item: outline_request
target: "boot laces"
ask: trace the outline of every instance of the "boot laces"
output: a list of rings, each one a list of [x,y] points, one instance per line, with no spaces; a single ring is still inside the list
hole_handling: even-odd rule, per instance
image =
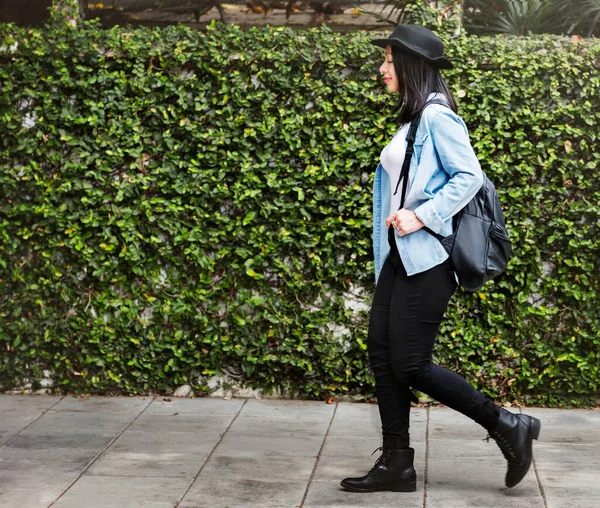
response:
[[[488,433],[487,437],[483,439],[488,443],[490,438],[494,439],[506,459],[510,462],[514,461],[517,458],[510,444],[503,436],[496,432],[492,432]]]
[[[372,468],[369,473],[370,474],[376,471],[380,466],[383,462],[385,454],[384,452],[384,448],[383,447],[379,447],[373,451],[371,455],[372,455],[379,450],[383,451],[382,452],[382,455],[376,460],[375,464]]]

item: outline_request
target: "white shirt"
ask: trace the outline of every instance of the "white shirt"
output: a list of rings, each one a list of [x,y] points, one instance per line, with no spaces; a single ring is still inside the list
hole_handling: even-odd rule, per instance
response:
[[[389,215],[393,215],[400,207],[403,182],[400,182],[396,196],[394,193],[400,175],[406,152],[406,138],[408,134],[408,130],[411,122],[408,122],[401,127],[392,139],[383,149],[380,155],[380,161],[384,169],[388,173],[391,184],[391,198],[390,211]],[[409,193],[410,185],[407,185],[406,197]]]

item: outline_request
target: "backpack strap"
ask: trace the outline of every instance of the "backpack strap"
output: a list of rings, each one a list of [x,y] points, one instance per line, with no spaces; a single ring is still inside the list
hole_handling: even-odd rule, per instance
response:
[[[411,125],[406,140],[407,143],[405,156],[402,168],[395,188],[394,195],[397,193],[399,184],[402,179],[403,182],[400,209],[404,207],[405,196],[408,182],[408,175],[410,164],[414,151],[414,144],[421,117],[425,108],[431,104],[437,104],[449,107],[445,102],[439,99],[433,99],[433,100],[426,102],[416,116],[411,122]]]
[[[408,181],[408,175],[410,164],[414,150],[414,143],[421,117],[425,108],[431,104],[437,104],[449,107],[447,103],[439,99],[433,99],[433,100],[426,102],[417,115],[411,122],[411,125],[406,140],[407,141],[406,152],[403,164],[399,178],[395,188],[394,195],[397,193],[398,187],[401,180],[403,182],[401,198],[401,203],[399,209],[403,209],[405,200]],[[434,232],[425,225],[422,229],[428,232],[439,240],[441,240],[445,237]]]

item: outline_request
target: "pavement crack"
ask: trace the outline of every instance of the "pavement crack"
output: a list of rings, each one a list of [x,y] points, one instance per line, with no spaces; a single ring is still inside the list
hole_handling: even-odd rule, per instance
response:
[[[3,447],[22,432],[30,427],[45,415],[51,410],[65,398],[63,395],[59,400],[56,401],[53,405],[46,409],[42,411],[40,415],[20,430],[11,436],[5,441],[0,444],[0,449]]]
[[[536,478],[539,490],[544,504],[544,508],[548,508],[548,505],[544,490],[537,467],[537,465],[534,458],[532,456],[532,464]]]
[[[336,401],[336,404],[333,412],[322,443],[320,448],[314,465],[305,490],[304,494],[300,503],[299,508],[303,507],[314,476],[324,447],[338,407],[340,401]]]
[[[244,402],[227,427],[211,451],[208,455],[200,468],[184,492],[175,505],[174,508],[177,508],[181,503],[197,479],[208,462],[219,445],[227,434],[227,433],[247,403],[249,398],[245,398]]]
[[[58,496],[53,502],[48,505],[49,508],[55,504],[85,473],[98,459],[106,450],[112,446],[112,445],[150,406],[155,399],[156,401],[157,396],[153,396],[149,402],[138,415],[129,422],[126,427],[105,446],[84,468],[77,476]]]

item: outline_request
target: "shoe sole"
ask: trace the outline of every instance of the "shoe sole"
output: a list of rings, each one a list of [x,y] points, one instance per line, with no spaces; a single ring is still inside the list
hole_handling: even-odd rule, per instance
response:
[[[539,419],[529,416],[530,421],[529,426],[529,442],[528,444],[530,460],[526,467],[524,469],[522,475],[510,484],[506,483],[506,487],[511,488],[515,486],[524,478],[528,471],[530,467],[532,460],[533,456],[532,451],[532,442],[534,439],[537,440],[539,436],[541,428],[541,422]]]
[[[363,493],[371,492],[382,491],[405,492],[412,492],[416,491],[416,481],[412,482],[404,483],[381,488],[363,489],[346,485],[343,481],[339,483],[346,489],[355,492],[365,492]]]

